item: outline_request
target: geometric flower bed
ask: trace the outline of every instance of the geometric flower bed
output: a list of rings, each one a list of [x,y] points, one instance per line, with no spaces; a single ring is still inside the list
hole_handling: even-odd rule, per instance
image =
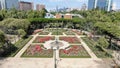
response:
[[[62,35],[64,34],[60,31],[52,31],[52,35]]]
[[[60,52],[60,57],[63,58],[89,58],[90,57],[86,50],[80,45],[73,45],[75,46],[70,46],[70,48],[66,49],[61,49]]]
[[[43,43],[50,40],[54,40],[56,38],[52,36],[39,36],[32,42],[35,43]]]
[[[39,35],[48,35],[50,33],[48,32],[40,32]]]
[[[74,35],[76,34],[71,31],[66,31],[65,34],[68,35]]]
[[[46,58],[44,57],[48,58],[52,58],[53,56],[53,50],[51,49],[46,50],[42,45],[30,45],[27,50],[26,50],[22,56],[23,57],[43,57]]]
[[[37,34],[38,33],[44,31],[41,29],[36,29],[38,30],[34,30],[33,35]]]
[[[63,40],[70,43],[74,44],[79,43],[80,45],[80,42],[78,38],[76,37],[59,37],[60,40]]]
[[[82,35],[83,33],[79,31],[75,30],[71,30],[78,35]]]

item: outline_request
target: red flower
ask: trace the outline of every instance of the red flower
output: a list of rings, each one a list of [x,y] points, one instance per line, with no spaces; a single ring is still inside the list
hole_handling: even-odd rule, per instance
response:
[[[38,45],[36,45],[35,48],[36,51],[41,51],[42,50],[40,46]]]

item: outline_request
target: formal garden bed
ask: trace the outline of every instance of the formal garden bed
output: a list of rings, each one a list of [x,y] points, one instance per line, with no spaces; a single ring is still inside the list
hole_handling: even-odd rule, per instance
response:
[[[33,35],[37,34],[38,33],[44,31],[41,29],[36,29],[38,30],[34,30]]]
[[[51,32],[56,31],[65,32],[65,30],[61,28],[62,29],[57,28],[59,29],[55,28],[49,28],[51,29],[47,29],[45,30]]]
[[[62,32],[58,30],[59,31],[54,31],[53,30],[52,35],[63,35],[63,32]]]
[[[56,38],[53,36],[39,36],[32,42],[35,43],[43,43],[50,40],[54,40]]]
[[[30,45],[27,49],[23,54],[22,57],[32,57],[45,58],[52,58],[53,56],[53,50],[51,49],[46,49],[42,46],[44,45]]]
[[[78,35],[83,35],[83,33],[77,30],[71,30]]]
[[[97,57],[102,58],[109,58],[112,57],[108,54],[109,53],[104,51],[99,47],[97,46],[95,41],[94,40],[87,37],[82,37],[83,41],[85,41],[85,42],[89,47],[95,54]]]
[[[59,39],[70,43],[71,44],[80,44],[81,43],[77,37],[59,37]]]
[[[69,48],[65,49],[61,49],[60,52],[60,57],[63,58],[90,58],[90,57],[86,50],[85,50],[83,46],[79,45],[75,45],[71,46]]]
[[[76,34],[71,31],[66,31],[65,34],[68,35],[74,35]]]
[[[48,35],[50,33],[48,32],[39,32],[39,35]]]

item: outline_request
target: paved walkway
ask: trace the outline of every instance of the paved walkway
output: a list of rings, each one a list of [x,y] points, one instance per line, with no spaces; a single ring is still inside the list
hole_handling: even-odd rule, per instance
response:
[[[38,35],[37,33],[36,35],[34,35],[32,39],[19,51],[15,56],[15,58],[20,58],[21,56],[30,45],[35,39]]]
[[[54,63],[53,58],[8,58],[6,59],[1,59],[0,62],[0,68],[54,68]],[[58,67],[56,68],[112,68],[110,67],[111,61],[112,60],[106,59],[107,60],[99,59],[95,59],[97,60],[86,58],[79,58],[81,59],[75,58],[76,59],[72,58],[65,58],[67,59],[63,58],[62,59],[58,61],[57,65]]]
[[[95,59],[99,59],[97,57],[93,52],[87,45],[84,41],[83,43],[83,41],[80,37],[81,41],[81,44],[82,42],[83,46],[91,57],[91,58]]]

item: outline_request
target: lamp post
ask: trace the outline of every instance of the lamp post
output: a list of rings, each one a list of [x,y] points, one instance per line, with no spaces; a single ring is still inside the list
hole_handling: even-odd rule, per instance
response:
[[[56,55],[56,49],[54,49],[54,68],[57,68],[57,63],[56,60],[57,62]]]
[[[57,55],[57,50],[59,50],[59,43],[57,39],[56,38],[54,42],[51,46],[51,49],[53,49],[54,57],[54,68],[57,68],[57,60],[58,62]]]
[[[58,41],[56,38],[55,42],[55,46],[50,47],[54,50],[54,68],[57,68],[57,61],[58,59],[57,58],[56,51],[59,50]]]

